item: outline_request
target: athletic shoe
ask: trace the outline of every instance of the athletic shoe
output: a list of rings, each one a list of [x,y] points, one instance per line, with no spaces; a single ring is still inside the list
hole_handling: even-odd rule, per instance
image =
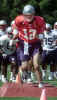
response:
[[[14,77],[12,77],[12,82],[16,82],[16,78]]]
[[[2,80],[0,80],[4,83],[8,82],[7,81],[7,80],[4,76],[3,74],[2,76]]]
[[[26,79],[22,79],[22,82],[25,83],[28,81]]]
[[[45,80],[46,80],[46,76],[42,76],[42,79]]]
[[[34,72],[31,72],[31,79],[33,83],[38,83],[36,76]]]
[[[32,83],[32,79],[30,78],[29,77],[26,81],[26,83]]]
[[[57,79],[57,72],[54,72],[54,78]]]
[[[44,86],[44,84],[43,83],[39,83],[38,86],[39,88],[43,88]]]
[[[53,80],[55,78],[53,76],[49,76],[48,79],[49,80]]]
[[[45,80],[46,80],[46,70],[42,70],[42,79]]]
[[[10,77],[10,81],[12,81],[13,77],[13,72],[11,72]]]

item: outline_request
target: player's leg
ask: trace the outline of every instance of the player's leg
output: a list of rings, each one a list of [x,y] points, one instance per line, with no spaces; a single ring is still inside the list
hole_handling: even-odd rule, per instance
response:
[[[2,82],[7,82],[7,67],[8,63],[7,60],[7,55],[5,54],[1,55],[3,56],[2,63]]]
[[[50,51],[49,54],[49,59],[50,69],[50,73],[48,78],[49,80],[53,80],[54,78],[55,65],[55,51]]]
[[[26,74],[28,67],[29,56],[28,55],[24,55],[24,53],[23,48],[17,48],[17,60],[19,63],[18,65],[19,65],[19,74],[21,75],[21,79],[22,81],[26,79],[27,79],[27,74]],[[21,67],[19,64],[20,64],[20,62],[21,60]]]
[[[48,59],[48,55],[45,50],[44,52],[43,50],[42,55],[42,78],[43,80],[46,79],[47,66]]]
[[[33,64],[36,76],[39,83],[39,87],[41,88],[43,86],[42,81],[42,75],[40,65],[40,61],[39,63],[40,59],[39,61],[40,57],[40,53],[39,50],[41,46],[41,43],[39,42],[37,42],[33,44],[31,50],[32,48],[31,52],[32,50],[31,54],[33,58]]]
[[[49,80],[53,80],[54,78],[54,73],[55,67],[53,62],[51,63],[50,64],[50,73],[48,78]]]
[[[0,54],[0,81],[2,78],[1,68],[2,60],[2,54]]]
[[[54,77],[56,80],[57,78],[57,61],[54,66],[55,66]]]
[[[16,80],[16,76],[18,68],[17,63],[17,61],[16,52],[10,56],[9,59],[11,66],[11,70],[10,81],[15,82]]]
[[[40,59],[39,56],[39,52],[37,53],[33,56],[33,63],[36,76],[39,83],[39,84],[40,89],[43,85],[42,84],[42,74],[40,69],[39,60]]]
[[[27,83],[31,83],[32,81],[32,77],[31,77],[33,69],[32,67],[33,67],[32,61],[32,57],[28,62],[28,64],[27,69],[28,67],[27,72]]]
[[[27,80],[28,73],[27,75],[28,67],[28,63],[29,65],[28,61],[22,61],[21,67],[20,68],[23,73],[22,77],[22,81],[24,82],[28,81]]]
[[[54,78],[57,79],[57,48],[54,52]]]
[[[10,81],[14,82],[16,79],[16,68],[17,64],[16,66],[15,62],[13,62],[15,63],[11,62],[11,70]]]

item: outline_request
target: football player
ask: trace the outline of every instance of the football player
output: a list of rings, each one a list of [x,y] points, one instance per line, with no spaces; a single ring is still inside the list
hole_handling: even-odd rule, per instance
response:
[[[18,70],[17,61],[16,53],[16,49],[17,48],[13,49],[13,53],[9,55],[9,61],[11,64],[11,70],[10,81],[15,82],[16,80],[16,74]],[[10,37],[12,40],[13,34],[12,27],[14,23],[11,23],[11,27],[7,27],[9,28],[7,30]],[[12,41],[11,39],[9,42],[9,46]],[[14,31],[14,34],[16,34],[16,31]],[[16,47],[16,43],[14,43],[15,45]],[[14,46],[13,44],[12,46]],[[17,40],[17,42],[18,42],[18,41]]]
[[[54,74],[54,76],[57,80],[57,22],[55,22],[54,24],[53,35],[54,33],[54,38],[55,42],[54,40],[55,46],[55,57],[56,61],[55,66],[56,66]]]
[[[15,58],[13,58],[17,56],[15,55],[17,54],[13,55],[16,50],[16,45],[15,41],[14,41],[13,45],[14,43],[15,45],[12,46],[12,47],[9,45],[12,37],[11,38],[12,33],[11,35],[11,30],[9,31],[8,27],[4,33],[6,33],[0,37],[0,41],[2,48],[1,46],[2,54],[2,66],[3,64],[2,69],[2,82],[7,82],[7,78],[6,80],[7,76],[7,67],[9,59],[10,57],[10,61],[12,61],[13,64],[13,61],[15,66]],[[13,59],[11,59],[11,58],[12,58]]]
[[[42,58],[43,56],[42,61],[42,70],[43,68],[42,73],[43,79],[46,79],[46,73],[47,65],[50,65],[50,74],[48,78],[49,80],[53,80],[54,76],[55,66],[55,44],[53,43],[54,41],[54,36],[51,25],[48,23],[46,23],[46,28],[44,32],[43,43],[43,49]]]
[[[7,56],[8,55],[4,54],[2,49],[3,47],[3,42],[1,38],[0,47],[1,50],[0,51],[1,56],[0,57],[1,58],[0,61],[0,65],[2,66],[1,69],[2,70],[1,73],[1,78],[2,82],[6,82],[7,69],[7,59],[6,61]],[[0,38],[6,34],[6,32],[7,24],[5,20],[0,20]],[[2,64],[3,65],[1,65],[1,64]]]
[[[19,34],[17,35],[16,36],[14,39],[18,37],[19,37],[20,45],[19,43],[20,48],[17,49],[17,58],[18,60],[20,56],[21,63],[22,61],[21,68],[22,71],[27,70],[27,67],[30,65],[28,63],[32,56],[33,62],[34,69],[37,77],[37,79],[39,83],[39,85],[37,86],[42,87],[43,86],[42,81],[40,69],[40,66],[38,62],[39,58],[39,50],[40,46],[41,42],[40,44],[40,39],[38,38],[40,33],[44,33],[43,32],[45,28],[45,22],[43,18],[39,16],[35,16],[35,10],[33,6],[31,5],[26,5],[23,10],[23,15],[21,16],[17,16],[15,20],[15,24]]]

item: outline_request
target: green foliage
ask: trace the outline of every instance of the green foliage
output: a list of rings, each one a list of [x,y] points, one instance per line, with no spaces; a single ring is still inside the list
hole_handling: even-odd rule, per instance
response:
[[[48,22],[52,24],[56,21],[57,21],[57,0],[42,0],[42,2],[40,2],[40,6],[42,14],[44,17],[46,21],[47,22]]]
[[[55,18],[54,20],[53,16],[47,15],[47,14],[43,16],[47,24],[48,23],[53,24],[55,22]]]
[[[56,22],[57,20],[57,0],[0,0],[0,19],[5,19],[10,22],[12,20],[18,15],[22,13],[22,11],[23,7],[27,4],[30,4],[34,6],[36,11],[36,15],[40,15],[44,17],[47,23],[48,22],[53,24],[55,20]]]
[[[52,16],[53,16],[55,21],[57,21],[57,10],[55,10],[52,12]]]

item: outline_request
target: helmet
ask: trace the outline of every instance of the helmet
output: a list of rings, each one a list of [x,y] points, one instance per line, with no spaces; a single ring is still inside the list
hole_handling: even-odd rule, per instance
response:
[[[12,28],[9,26],[6,31],[8,32],[6,33],[12,33]]]
[[[54,25],[57,25],[57,22],[55,22]]]
[[[5,20],[0,20],[0,25],[6,25],[7,24]]]
[[[48,23],[46,23],[46,29],[49,28],[51,28],[51,25]]]
[[[11,20],[11,26],[15,23],[14,19],[12,22]]]
[[[4,30],[3,31],[6,29],[7,25],[6,21],[4,20],[0,20],[0,30]]]
[[[56,30],[57,32],[57,22],[55,22],[54,25],[54,30]]]
[[[49,23],[46,23],[46,28],[45,29],[47,34],[51,33],[50,32],[52,27],[51,26]]]
[[[25,15],[26,14],[35,14],[35,10],[33,6],[31,5],[26,5],[23,10],[23,14]]]

